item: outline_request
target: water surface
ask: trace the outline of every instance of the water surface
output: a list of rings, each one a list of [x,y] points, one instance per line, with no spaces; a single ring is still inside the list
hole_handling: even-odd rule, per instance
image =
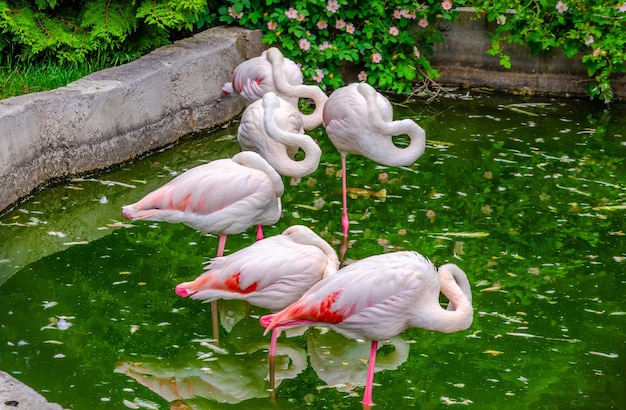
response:
[[[355,260],[383,252],[410,249],[426,255],[437,265],[453,261],[466,271],[473,288],[475,315],[472,327],[451,335],[411,328],[388,342],[379,350],[373,399],[380,409],[431,408],[464,405],[480,408],[619,408],[626,398],[625,375],[626,267],[626,145],[624,107],[616,104],[606,111],[583,100],[528,99],[472,93],[430,101],[419,99],[395,105],[396,117],[413,117],[427,131],[427,152],[410,168],[385,168],[357,155],[348,156],[351,230],[346,259]],[[236,123],[106,173],[65,182],[41,192],[0,219],[0,367],[67,409],[139,408],[360,408],[369,344],[350,340],[318,327],[300,335],[280,339],[277,402],[269,400],[266,356],[270,336],[264,337],[257,318],[267,311],[238,302],[220,303],[220,345],[213,344],[209,305],[175,296],[174,285],[195,278],[216,251],[217,237],[202,235],[183,225],[145,222],[130,223],[122,219],[119,210],[192,166],[238,153]],[[312,133],[323,149],[322,163],[316,173],[297,182],[285,178],[284,216],[276,225],[265,229],[266,235],[276,235],[292,224],[307,224],[339,250],[341,234],[340,158],[321,128]],[[227,254],[254,243],[254,228],[243,234],[228,237]]]

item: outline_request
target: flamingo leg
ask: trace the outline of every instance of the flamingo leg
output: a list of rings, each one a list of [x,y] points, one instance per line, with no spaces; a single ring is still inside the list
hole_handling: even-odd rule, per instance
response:
[[[366,406],[370,406],[373,404],[372,397],[373,381],[374,375],[377,350],[378,341],[372,341],[371,344],[370,356],[368,366],[367,376],[365,390],[363,399],[362,404]]]
[[[275,355],[277,340],[282,330],[275,328],[272,331],[268,360],[269,364],[269,371],[270,393],[270,397],[273,401],[275,398]]]
[[[256,240],[258,241],[264,239],[264,233],[263,235],[262,225],[257,225],[257,229]]]
[[[211,304],[212,321],[213,333],[213,338],[216,342],[216,346],[219,342],[219,327],[218,312],[217,301],[212,301]],[[217,256],[219,257],[223,256],[227,235],[225,234],[220,234],[219,239],[218,245]]]
[[[349,225],[349,221],[347,209],[347,185],[346,178],[347,180],[346,169],[346,154],[341,153],[342,165],[342,199],[343,203],[342,220],[342,226],[344,237],[347,238],[348,234]]]

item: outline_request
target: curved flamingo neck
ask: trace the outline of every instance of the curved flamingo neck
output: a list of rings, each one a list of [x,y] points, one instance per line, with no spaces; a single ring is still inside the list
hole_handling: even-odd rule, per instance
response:
[[[360,83],[357,88],[359,93],[365,98],[369,116],[373,130],[377,134],[389,137],[378,141],[380,143],[378,152],[382,155],[379,159],[372,155],[372,160],[390,166],[408,166],[417,160],[425,152],[425,143],[426,139],[425,132],[415,121],[409,119],[386,121],[382,118],[378,104],[376,100],[378,94],[374,88],[365,83]],[[403,148],[398,147],[393,143],[392,136],[408,135],[410,139],[409,147]]]
[[[272,74],[274,82],[274,86],[278,93],[288,97],[303,98],[307,98],[313,100],[315,108],[312,114],[303,114],[304,130],[310,130],[315,128],[322,124],[323,110],[324,105],[328,97],[320,87],[301,84],[295,85],[290,83],[287,79],[284,68],[284,57],[280,51],[276,48],[271,48],[266,51],[266,56],[272,67]]]
[[[296,146],[302,149],[305,154],[305,158],[300,161],[295,161],[290,158],[286,158],[290,163],[285,167],[289,169],[289,176],[300,177],[313,173],[318,167],[322,152],[321,149],[313,139],[306,135],[283,130],[276,124],[275,112],[280,109],[281,104],[279,98],[276,94],[270,92],[264,95],[263,99],[264,117],[264,125],[266,133],[274,140],[287,146]]]

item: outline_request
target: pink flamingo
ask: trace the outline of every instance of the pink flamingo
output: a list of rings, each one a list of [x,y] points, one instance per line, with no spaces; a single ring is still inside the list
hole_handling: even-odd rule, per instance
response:
[[[274,70],[272,63],[268,60],[267,55],[269,50],[265,50],[260,56],[249,59],[243,62],[236,67],[233,73],[231,82],[223,84],[222,91],[224,95],[234,94],[239,95],[248,102],[252,102],[258,100],[267,92],[276,90],[272,71]],[[303,75],[296,63],[289,59],[285,59],[281,67],[275,66],[283,71],[283,77],[288,83],[298,85],[303,84]]]
[[[347,207],[346,170],[346,154],[352,154],[362,155],[378,163],[388,166],[407,166],[413,163],[425,152],[425,132],[416,122],[410,119],[393,121],[393,109],[389,101],[372,87],[365,83],[355,83],[338,89],[332,93],[324,105],[323,112],[323,123],[329,138],[341,155],[342,165],[342,190],[343,202],[342,227],[345,239],[348,235],[349,223]],[[408,146],[404,148],[397,147],[394,143],[392,137],[407,134],[411,140]]]
[[[284,191],[284,186],[280,175],[257,153],[247,151],[236,154],[230,159],[220,159],[190,169],[133,204],[122,207],[122,214],[126,219],[160,221],[176,223],[183,223],[201,232],[219,235],[217,256],[223,255],[227,235],[240,233],[257,224],[257,240],[263,238],[262,225],[270,225],[276,223],[281,216],[281,197]],[[212,304],[214,336],[217,336],[217,313],[216,304]]]
[[[179,296],[212,301],[219,299],[238,299],[245,300],[254,305],[275,311],[281,310],[297,300],[317,282],[335,273],[339,267],[339,261],[336,252],[329,244],[307,227],[300,225],[295,225],[286,229],[283,233],[255,243],[230,255],[213,259],[207,267],[205,273],[193,281],[182,283],[176,286],[175,291]],[[270,368],[270,384],[273,398],[274,384],[274,348],[269,358]]]
[[[415,252],[405,251],[369,257],[346,266],[333,275],[317,283],[297,301],[278,313],[263,316],[260,321],[266,331],[273,330],[270,348],[270,357],[274,352],[278,330],[292,327],[316,325],[327,326],[348,338],[371,340],[370,356],[364,395],[362,403],[367,406],[372,405],[372,387],[378,341],[392,338],[408,328],[416,327],[448,333],[467,329],[471,325],[473,313],[470,285],[465,273],[455,264],[445,264],[437,270],[428,259]],[[449,299],[448,309],[443,309],[439,303],[440,291]]]
[[[306,226],[294,225],[285,230],[282,234],[269,237],[229,255],[215,258],[210,261],[202,275],[190,282],[185,282],[176,286],[175,291],[179,296],[208,301],[220,299],[236,299],[245,300],[253,305],[276,311],[283,309],[300,298],[309,288],[322,279],[336,272],[339,267],[338,257],[334,249],[325,241]]]
[[[281,175],[291,177],[301,177],[313,173],[318,167],[322,152],[318,144],[310,137],[304,133],[303,118],[298,109],[276,94],[270,91],[264,95],[262,99],[254,102],[246,108],[241,118],[237,137],[242,149],[257,152]],[[300,148],[306,153],[304,159],[297,161],[294,157]]]
[[[241,95],[247,102],[252,102],[262,98],[264,94],[271,91],[276,93],[297,108],[300,98],[311,99],[315,104],[314,113],[303,115],[304,130],[311,130],[322,124],[322,112],[324,104],[328,97],[318,86],[308,85],[303,84],[303,77],[300,69],[294,61],[285,58],[277,48],[272,47],[265,51],[259,56],[245,61],[235,68],[231,82],[223,84],[222,90],[225,95],[234,94]]]

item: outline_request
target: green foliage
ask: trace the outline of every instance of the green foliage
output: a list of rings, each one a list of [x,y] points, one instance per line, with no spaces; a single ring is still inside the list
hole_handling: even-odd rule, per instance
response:
[[[614,97],[610,81],[612,75],[626,71],[624,51],[626,40],[626,2],[607,2],[603,0],[529,0],[520,1],[514,0],[488,1],[476,1],[475,6],[479,14],[485,15],[488,21],[498,23],[492,38],[492,45],[489,54],[500,56],[500,62],[505,67],[510,68],[510,61],[503,49],[503,42],[527,44],[533,52],[545,51],[550,52],[559,47],[568,58],[579,57],[586,68],[591,81],[588,85],[587,89],[590,96],[608,102]]]
[[[149,1],[99,0],[94,1],[40,0],[33,3],[22,0],[16,1],[0,1],[0,54],[4,59],[11,58],[17,60],[32,62],[36,61],[85,62],[96,55],[100,58],[106,57],[112,65],[116,63],[130,61],[149,51],[169,43],[172,33],[182,30],[191,30],[199,21],[200,15],[205,12],[206,2],[202,0],[172,1],[165,0]]]
[[[365,80],[378,89],[402,93],[409,92],[415,80],[430,80],[438,77],[438,73],[430,64],[426,56],[432,54],[432,48],[435,43],[444,41],[435,23],[438,19],[453,20],[458,16],[455,7],[465,4],[465,0],[416,2],[406,0],[380,1],[317,0],[311,1],[235,0],[219,9],[220,20],[228,24],[236,23],[248,28],[261,28],[264,33],[263,42],[279,47],[287,57],[302,65],[305,81],[316,81],[323,87],[332,89],[343,85],[345,80],[342,76],[346,68],[357,68],[359,80]]]

